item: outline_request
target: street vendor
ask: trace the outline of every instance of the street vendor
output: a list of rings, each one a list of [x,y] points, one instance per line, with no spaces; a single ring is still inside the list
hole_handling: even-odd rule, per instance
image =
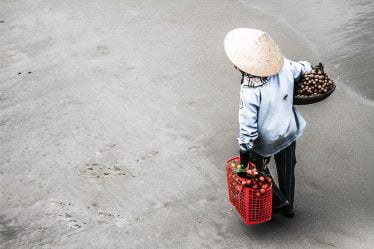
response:
[[[239,115],[240,132],[239,133],[240,161],[246,167],[249,162],[254,162],[260,168],[267,164],[272,156],[274,156],[278,177],[279,187],[273,184],[273,213],[281,213],[288,218],[294,217],[293,205],[294,201],[295,179],[294,171],[296,162],[295,150],[296,146],[296,139],[300,137],[306,125],[305,120],[293,105],[294,83],[306,73],[310,72],[312,68],[308,62],[295,62],[285,58],[272,38],[267,33],[255,29],[240,28],[229,31],[224,42],[225,50],[228,57],[242,75],[241,81]],[[267,166],[263,170],[269,173]]]

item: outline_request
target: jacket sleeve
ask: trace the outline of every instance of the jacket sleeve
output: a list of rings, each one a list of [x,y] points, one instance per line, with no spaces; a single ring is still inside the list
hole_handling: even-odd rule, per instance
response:
[[[255,88],[243,88],[242,86],[240,97],[239,120],[240,131],[239,134],[239,141],[240,149],[245,151],[250,150],[253,146],[254,141],[258,138],[257,121],[257,116],[258,110],[260,103],[260,99],[259,90]]]
[[[292,61],[289,61],[291,69],[292,75],[293,73],[293,78],[296,80],[300,79],[305,73],[309,73],[312,69],[312,68],[309,62],[303,61],[296,62]]]

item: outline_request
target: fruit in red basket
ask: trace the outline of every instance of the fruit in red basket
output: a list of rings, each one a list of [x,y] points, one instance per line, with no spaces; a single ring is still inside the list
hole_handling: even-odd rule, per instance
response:
[[[260,193],[263,194],[265,194],[266,190],[262,188],[261,190],[260,188]]]
[[[233,160],[230,164],[231,167],[235,167],[236,166],[236,162],[234,161]]]
[[[269,185],[267,184],[263,184],[262,187],[262,189],[267,189]]]
[[[243,185],[247,184],[245,183],[247,182],[243,180],[241,183]]]
[[[266,181],[269,183],[273,182],[272,181],[272,178],[270,177],[266,177]]]
[[[258,183],[259,186],[262,186],[264,183],[260,181]]]
[[[247,180],[246,183],[248,185],[252,184],[252,181],[251,180]]]
[[[259,197],[261,195],[260,192],[256,192],[255,195],[255,196]]]
[[[247,173],[249,176],[253,176],[253,171],[251,170],[247,170]]]
[[[253,189],[257,189],[258,187],[257,183],[256,185],[255,183],[252,187]]]
[[[260,176],[259,179],[262,183],[263,182],[265,181],[265,178],[262,176]]]

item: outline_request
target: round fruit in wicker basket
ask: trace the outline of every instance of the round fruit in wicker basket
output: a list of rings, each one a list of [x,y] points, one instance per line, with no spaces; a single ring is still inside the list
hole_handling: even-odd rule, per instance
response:
[[[324,68],[321,62],[319,65],[315,66],[311,72],[304,74],[303,78],[299,82],[295,84],[296,90],[295,88],[294,104],[309,104],[317,102],[322,100],[331,94],[335,89],[335,85],[333,80],[324,72]]]

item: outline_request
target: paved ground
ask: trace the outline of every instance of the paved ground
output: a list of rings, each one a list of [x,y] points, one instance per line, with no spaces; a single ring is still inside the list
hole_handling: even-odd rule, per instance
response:
[[[270,222],[255,226],[245,226],[230,206],[227,198],[224,165],[226,159],[237,153],[237,114],[240,77],[226,58],[223,49],[223,37],[234,27],[256,27],[269,31],[289,59],[318,61],[318,57],[299,35],[278,23],[276,19],[240,1],[118,1],[45,1],[5,0],[0,3],[1,66],[0,70],[1,136],[1,159],[0,248],[335,248],[372,248],[374,243],[373,224],[374,156],[373,103],[350,92],[338,79],[336,92],[324,102],[300,108],[309,125],[298,143],[296,216],[292,221],[277,216]]]

